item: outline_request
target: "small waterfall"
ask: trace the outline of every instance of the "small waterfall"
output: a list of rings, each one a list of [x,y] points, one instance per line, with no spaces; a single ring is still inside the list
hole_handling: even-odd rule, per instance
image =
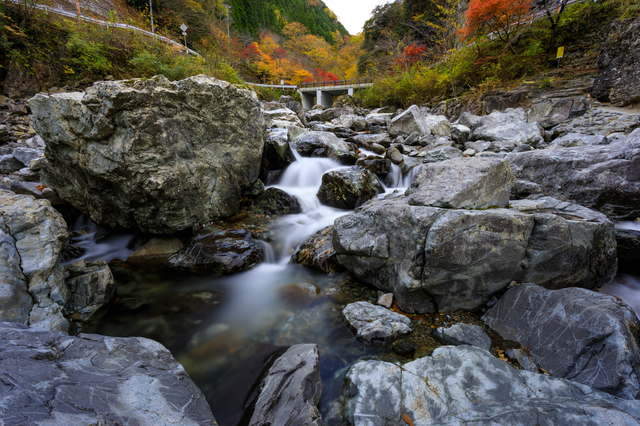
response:
[[[264,263],[276,263],[276,257],[275,252],[272,245],[269,243],[263,240],[256,240],[257,243],[261,246],[262,246],[264,253]]]
[[[640,231],[640,221],[635,220],[637,221],[626,221],[618,223],[615,224],[616,229],[627,230],[631,230]]]
[[[140,247],[139,242],[135,234],[130,234],[116,233],[110,234],[100,241],[96,242],[96,235],[100,228],[86,216],[82,214],[76,221],[70,232],[72,234],[73,246],[83,248],[86,252],[81,256],[70,260],[64,263],[69,264],[81,260],[90,261],[102,260],[109,262],[115,259],[125,260],[128,256]]]

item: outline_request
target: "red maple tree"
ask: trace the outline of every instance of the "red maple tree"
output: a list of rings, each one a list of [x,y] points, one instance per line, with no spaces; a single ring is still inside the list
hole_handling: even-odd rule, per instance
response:
[[[512,35],[529,23],[531,0],[471,0],[466,15],[467,20],[465,25],[459,32],[463,40],[478,34],[487,34],[490,38],[495,37],[506,43],[510,43]]]

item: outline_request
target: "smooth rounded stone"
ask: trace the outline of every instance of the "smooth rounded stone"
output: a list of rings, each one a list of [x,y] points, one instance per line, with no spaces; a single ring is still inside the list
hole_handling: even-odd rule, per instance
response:
[[[555,149],[582,146],[607,145],[611,142],[609,140],[606,136],[600,135],[585,135],[577,133],[569,133],[555,139],[548,145],[547,149]]]
[[[411,320],[405,316],[393,312],[381,306],[377,306],[367,302],[356,302],[348,305],[343,309],[342,314],[350,326],[356,330],[356,338],[366,344],[385,343],[411,331],[409,325]]]
[[[21,169],[24,165],[20,161],[16,160],[12,154],[5,155],[0,155],[0,173],[7,174],[15,172]]]
[[[61,333],[68,333],[69,323],[62,313],[72,296],[65,281],[60,255],[62,247],[68,236],[66,222],[47,200],[37,200],[30,196],[20,195],[4,190],[0,190],[0,231],[2,231],[2,247],[7,265],[1,268],[3,296],[17,305],[3,307],[1,311],[4,316],[0,320],[18,322]]]
[[[405,193],[409,198],[409,204],[420,206],[430,206],[448,208],[481,209],[507,206],[515,179],[507,162],[495,159],[475,158],[457,158],[440,162],[423,164],[413,183]]]
[[[241,229],[230,229],[211,226],[198,231],[180,252],[172,256],[167,262],[168,266],[176,270],[202,274],[217,275],[225,275],[240,272],[251,268],[264,260],[264,251],[262,246],[252,239],[248,231]]]
[[[394,138],[398,136],[408,136],[415,132],[416,132],[420,135],[428,135],[432,133],[425,115],[417,105],[413,105],[406,110],[392,119],[389,125],[388,132],[391,137]]]
[[[640,230],[616,229],[615,232],[617,244],[618,268],[619,271],[624,270],[631,272],[637,271],[637,267],[640,262]]]
[[[337,256],[332,244],[333,225],[330,225],[303,240],[299,245],[291,258],[291,263],[297,263],[311,269],[330,274],[344,270],[344,267],[337,262]]]
[[[528,348],[537,364],[554,376],[568,379],[625,399],[636,399],[640,392],[640,354],[636,337],[640,322],[631,308],[615,297],[579,288],[570,288],[552,291],[533,284],[522,284],[507,291],[500,299],[481,319],[504,338],[516,341]]]
[[[470,149],[470,148],[463,151],[463,156],[470,157],[476,155],[476,151],[474,149]]]
[[[115,299],[116,293],[116,288],[113,276],[109,267],[105,261],[86,262],[82,259],[65,267],[64,273],[65,277],[65,282],[71,292],[71,296],[68,306],[68,315],[76,322],[87,322],[95,318],[96,314],[101,308]]]
[[[261,165],[263,170],[267,171],[284,169],[290,164],[295,161],[295,157],[289,145],[288,129],[271,129],[268,134],[265,144]]]
[[[274,362],[266,376],[261,382],[259,388],[259,395],[255,405],[254,411],[249,422],[249,426],[275,425],[289,425],[322,426],[322,416],[317,407],[320,401],[322,390],[322,383],[320,377],[320,358],[318,348],[315,344],[302,344],[292,346]]]
[[[22,163],[25,167],[29,167],[31,161],[40,158],[44,153],[41,151],[29,148],[22,147],[18,147],[13,150],[12,154],[15,159]]]
[[[495,111],[486,116],[478,117],[465,112],[460,117],[456,123],[463,125],[471,129],[470,140],[499,141],[511,141],[514,145],[527,144],[534,146],[544,141],[542,128],[536,123],[527,123],[527,113],[522,108],[514,109],[508,108],[503,112]]]
[[[386,148],[382,145],[377,143],[373,143],[371,146],[372,149],[376,154],[383,155],[386,153]]]
[[[332,207],[344,209],[354,209],[369,200],[376,197],[377,193],[382,192],[382,187],[375,175],[367,170],[356,167],[351,168],[336,170],[325,173],[322,177],[322,183],[317,195],[321,203]]]
[[[424,157],[423,162],[428,163],[438,162],[463,157],[463,153],[459,149],[449,146],[439,147],[428,151]]]
[[[491,348],[491,339],[486,334],[481,327],[476,325],[464,324],[456,324],[447,328],[441,327],[437,328],[434,334],[436,336],[446,343],[458,346],[461,345],[469,345],[488,350]]]
[[[510,349],[505,351],[505,353],[510,359],[515,359],[518,363],[524,370],[529,371],[537,374],[540,370],[532,356],[528,354],[522,349]]]
[[[478,310],[511,282],[537,282],[545,287],[558,288],[574,286],[595,289],[610,281],[615,273],[616,264],[614,226],[603,214],[575,205],[551,199],[529,200],[524,204],[513,203],[520,209],[454,210],[410,205],[404,196],[365,205],[353,213],[337,218],[334,224],[333,245],[339,262],[360,280],[386,292],[392,292],[402,311],[419,313],[460,310]]]
[[[111,227],[137,228],[147,233],[169,234],[203,223],[234,215],[239,211],[241,189],[258,179],[264,143],[264,118],[255,93],[211,77],[200,75],[172,83],[162,76],[124,81],[97,82],[83,93],[38,94],[28,102],[33,111],[33,126],[47,143],[45,154],[48,160],[43,169],[43,183],[57,191],[61,198],[89,216],[94,222]]]
[[[557,425],[570,426],[579,424],[636,425],[640,420],[640,402],[624,400],[573,382],[515,369],[506,363],[495,358],[487,351],[469,346],[436,348],[433,354],[400,366],[383,361],[359,361],[350,368],[345,377],[346,386],[340,402],[345,415],[340,424],[352,426],[407,424],[406,417],[416,426],[437,425]]]
[[[296,214],[302,212],[302,208],[297,198],[278,188],[268,188],[265,192],[250,202],[250,208],[255,214],[272,215]]]
[[[126,262],[131,264],[144,265],[149,267],[154,266],[160,266],[166,262],[170,257],[176,254],[182,249],[184,245],[180,239],[176,237],[153,237],[145,244],[127,257]]]
[[[394,299],[393,293],[385,293],[378,298],[377,304],[384,307],[388,309],[392,307],[393,301],[393,297]]]
[[[3,389],[3,399],[0,405],[0,417],[8,424],[50,424],[54,425],[89,424],[192,425],[217,425],[202,392],[196,387],[183,368],[162,345],[149,339],[139,337],[123,338],[88,335],[72,337],[9,323],[0,323],[0,370],[4,381],[13,384]]]
[[[617,220],[640,218],[640,182],[637,177],[637,170],[640,170],[640,140],[629,142],[618,142],[607,145],[589,146],[548,150],[537,150],[526,152],[509,154],[507,158],[516,179],[531,182],[539,186],[542,193],[564,200],[569,200],[602,212]]]
[[[631,104],[639,105],[640,99],[640,71],[637,66],[640,59],[639,51],[640,47],[640,17],[629,24],[622,19],[611,24],[611,30],[598,59],[599,74],[594,82],[592,94],[595,98],[603,102],[610,102],[615,106],[623,106]]]
[[[308,157],[323,157],[330,158],[345,164],[354,164],[357,159],[355,152],[349,144],[338,138],[335,134],[328,132],[311,131],[305,133],[296,139],[292,144],[292,148],[297,150],[300,155]]]
[[[389,173],[391,166],[391,160],[376,156],[368,156],[360,159],[356,162],[356,166],[360,167],[378,175],[385,175]]]
[[[316,285],[312,283],[294,283],[280,288],[277,290],[280,299],[294,306],[306,307],[324,298],[324,291]]]
[[[392,163],[397,165],[402,163],[404,160],[404,158],[402,154],[399,149],[393,146],[386,149],[385,157],[391,161]]]
[[[536,122],[547,130],[566,121],[585,114],[591,107],[591,102],[588,98],[582,97],[569,97],[571,98],[548,99],[544,99],[538,102],[534,103],[528,112],[528,122],[532,123]]]

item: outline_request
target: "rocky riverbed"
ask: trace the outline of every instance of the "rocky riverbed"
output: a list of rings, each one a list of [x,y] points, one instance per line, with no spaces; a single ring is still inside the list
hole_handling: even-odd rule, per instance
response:
[[[640,210],[640,115],[598,108],[588,96],[546,97],[526,108],[497,110],[481,117],[464,111],[455,119],[415,105],[405,110],[319,107],[307,111],[290,98],[260,103],[253,93],[202,75],[177,82],[164,79],[98,82],[84,92],[40,94],[26,102],[5,100],[2,108],[0,218],[2,292],[0,296],[0,375],[7,387],[0,409],[4,421],[56,424],[138,421],[147,424],[295,425],[504,424],[640,423],[640,374],[639,323],[635,311],[619,299],[598,291],[615,277],[619,266],[636,275],[640,232],[631,225]],[[81,212],[97,224],[73,228]]]

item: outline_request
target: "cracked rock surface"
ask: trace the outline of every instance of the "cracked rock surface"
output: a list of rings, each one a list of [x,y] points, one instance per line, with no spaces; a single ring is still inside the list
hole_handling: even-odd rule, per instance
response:
[[[370,344],[378,342],[385,342],[396,338],[404,334],[411,332],[409,325],[411,321],[408,317],[401,315],[381,306],[377,306],[370,303],[361,301],[349,304],[343,309],[342,313],[349,325],[356,330],[356,338],[366,343]]]
[[[550,291],[534,284],[523,284],[507,291],[501,298],[483,317],[483,321],[504,338],[516,341],[528,348],[537,364],[554,376],[569,379],[626,399],[638,398],[640,391],[640,353],[637,341],[640,328],[640,322],[631,308],[615,297],[579,288]]]
[[[394,426],[405,424],[407,416],[415,426],[440,425],[532,425],[637,425],[640,420],[640,402],[624,400],[567,380],[515,369],[506,363],[495,358],[487,351],[470,346],[436,348],[432,356],[418,359],[402,366],[382,361],[360,361],[352,366],[346,376],[346,390],[342,396],[342,409],[349,426]]]
[[[0,323],[0,382],[2,386],[2,398],[0,402],[0,416],[5,424],[45,424],[55,426],[89,424],[166,425],[217,425],[201,392],[191,380],[183,368],[162,345],[149,339],[136,337],[128,338],[114,338],[95,335],[65,336],[12,323]]]

